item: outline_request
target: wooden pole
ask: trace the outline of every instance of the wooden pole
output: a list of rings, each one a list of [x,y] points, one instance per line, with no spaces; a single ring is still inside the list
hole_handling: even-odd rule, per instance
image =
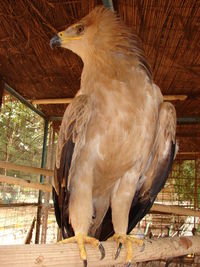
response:
[[[36,220],[36,218],[34,217],[29,230],[25,241],[25,244],[30,244],[31,242],[33,232]]]
[[[17,170],[29,173],[36,174],[42,174],[46,176],[48,175],[49,176],[53,176],[53,170],[51,170],[40,168],[32,167],[28,166],[18,165],[16,164],[3,161],[0,161],[0,168],[6,169],[8,170],[12,169],[10,170]]]
[[[177,101],[175,100],[183,101],[187,99],[187,95],[164,95],[164,101]]]
[[[1,112],[1,108],[3,96],[5,84],[4,83],[1,76],[0,77],[0,110]]]
[[[43,200],[42,202],[43,196],[43,191],[39,189],[38,200],[37,214],[36,227],[35,240],[35,244],[39,244],[40,236],[40,228],[41,222],[42,210],[42,206]],[[41,164],[41,168],[44,168],[46,163],[46,157],[47,147],[48,129],[48,120],[45,119],[44,122],[44,127],[43,144],[42,153]],[[43,183],[44,181],[44,175],[41,174],[40,177],[40,183]]]
[[[31,100],[31,103],[34,104],[41,105],[58,104],[68,104],[72,102],[73,98],[58,98],[54,99],[41,99]],[[187,95],[164,95],[164,101],[177,101],[175,100],[183,101],[187,99]]]
[[[29,181],[31,180],[26,180],[14,177],[2,175],[0,173],[0,182],[6,183],[14,185],[17,185],[22,187],[35,189],[38,190],[42,190],[44,192],[51,192],[52,190],[52,186],[49,184],[45,184],[33,182]]]
[[[44,266],[65,267],[78,266],[82,267],[83,263],[81,262],[79,252],[77,248],[77,244],[55,244],[47,245],[41,244],[43,245],[24,245],[0,246],[0,257],[1,267],[13,266],[18,267],[25,266],[29,267],[36,266]],[[137,245],[133,243],[133,252],[134,262],[140,262],[157,260],[162,259],[166,259],[172,257],[177,257],[195,253],[200,253],[200,237],[193,236],[195,237],[180,237],[168,238],[152,239],[149,241],[145,241],[145,249],[141,253],[141,248]],[[88,266],[97,267],[121,264],[125,264],[126,249],[122,248],[119,258],[115,261],[114,258],[117,247],[115,242],[106,241],[102,243],[105,249],[106,255],[104,259],[99,261],[100,255],[99,250],[87,245],[86,246],[88,258]]]
[[[39,99],[30,101],[32,102],[32,104],[42,105],[51,104],[67,104],[71,103],[73,98],[58,98],[56,99]]]
[[[42,210],[42,225],[41,240],[41,244],[45,244],[46,242],[47,234],[48,218],[49,204],[50,196],[50,192],[45,192],[43,198],[44,198],[44,202]],[[55,132],[52,126],[53,125],[50,125],[49,134],[48,152],[47,157],[47,164],[46,164],[49,169],[53,168],[53,160],[54,148],[55,136]],[[46,182],[51,184],[52,177],[48,176],[46,176]]]

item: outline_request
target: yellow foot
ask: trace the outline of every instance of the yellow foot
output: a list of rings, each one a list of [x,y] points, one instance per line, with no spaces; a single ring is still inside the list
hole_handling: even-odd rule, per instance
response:
[[[133,258],[133,253],[132,244],[135,243],[141,247],[142,247],[142,251],[141,249],[142,252],[144,248],[144,242],[140,239],[137,238],[133,236],[122,234],[117,234],[117,233],[112,236],[112,237],[107,240],[112,241],[113,241],[117,242],[118,248],[115,257],[115,259],[117,259],[120,253],[122,245],[123,244],[125,245],[127,252],[126,257],[126,261],[127,265],[125,266],[129,267]]]
[[[105,256],[105,251],[103,245],[96,239],[92,237],[90,237],[84,234],[78,234],[74,236],[63,240],[57,243],[60,244],[77,243],[79,248],[80,254],[80,256],[84,264],[84,267],[88,266],[87,265],[87,256],[84,244],[89,244],[96,248],[98,247],[101,253],[101,258],[102,260]]]

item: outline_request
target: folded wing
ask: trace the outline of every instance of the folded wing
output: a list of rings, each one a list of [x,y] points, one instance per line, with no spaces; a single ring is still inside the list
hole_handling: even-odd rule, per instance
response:
[[[80,95],[75,97],[71,104],[67,108],[63,118],[62,123],[60,130],[59,137],[57,145],[56,158],[56,164],[54,174],[54,185],[52,193],[54,202],[55,213],[57,222],[59,226],[62,230],[63,237],[65,238],[73,235],[73,229],[69,223],[68,204],[70,195],[69,188],[70,180],[75,168],[75,163],[85,142],[85,137],[88,123],[90,119],[91,113],[91,102],[89,97],[85,95]]]

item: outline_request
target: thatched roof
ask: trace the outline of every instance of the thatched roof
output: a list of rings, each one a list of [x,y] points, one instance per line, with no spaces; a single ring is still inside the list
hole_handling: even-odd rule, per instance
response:
[[[49,41],[56,31],[61,30],[65,28],[85,15],[96,5],[102,2],[99,0],[76,0],[72,1],[62,0],[25,0],[11,1],[5,0],[0,2],[0,74],[7,83],[28,99],[73,97],[79,87],[82,64],[80,59],[69,51],[62,49],[52,51],[49,46]],[[133,1],[123,0],[113,1],[116,9],[120,16],[132,29],[138,33],[143,43],[146,54],[152,68],[155,82],[159,85],[163,93],[169,95],[188,95],[187,100],[175,102],[179,117],[192,116],[200,116],[199,100],[200,92],[199,73],[200,75],[200,36],[199,25],[200,5],[198,0],[175,0],[164,0],[160,1],[152,0]],[[49,105],[39,107],[49,116],[62,116],[66,105]]]
[[[27,99],[62,98],[73,97],[79,88],[82,65],[80,58],[69,51],[62,49],[51,50],[49,46],[49,40],[56,32],[62,30],[85,15],[98,4],[102,4],[102,0],[21,0],[13,1],[5,0],[0,2],[0,74],[7,83]],[[200,117],[200,39],[200,2],[196,0],[133,0],[113,0],[113,4],[121,19],[139,35],[143,43],[145,51],[153,72],[155,81],[161,89],[164,95],[187,95],[187,99],[183,101],[174,101],[175,106],[179,117]],[[67,105],[42,105],[38,107],[48,116],[62,116]]]

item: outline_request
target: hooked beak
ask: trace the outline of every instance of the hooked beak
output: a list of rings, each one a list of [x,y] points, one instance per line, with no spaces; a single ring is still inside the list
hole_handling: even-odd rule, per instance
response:
[[[51,49],[54,49],[56,47],[60,47],[61,45],[61,38],[57,35],[55,35],[50,41],[50,45]]]

